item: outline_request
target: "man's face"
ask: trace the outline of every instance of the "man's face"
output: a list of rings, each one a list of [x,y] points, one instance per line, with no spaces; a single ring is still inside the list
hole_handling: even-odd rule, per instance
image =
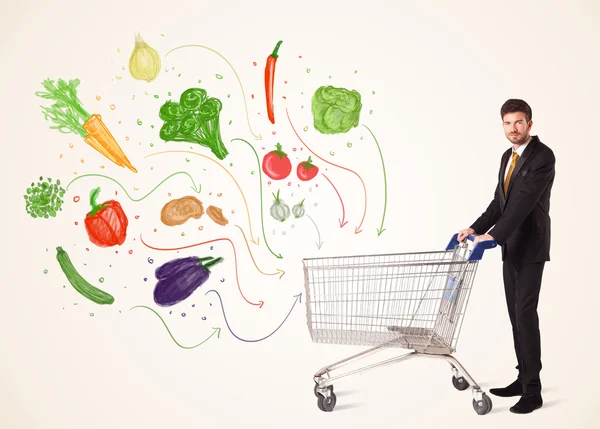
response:
[[[503,125],[505,134],[508,140],[515,145],[520,145],[526,142],[529,137],[529,132],[532,126],[532,121],[527,122],[525,114],[521,112],[505,113],[503,120]]]

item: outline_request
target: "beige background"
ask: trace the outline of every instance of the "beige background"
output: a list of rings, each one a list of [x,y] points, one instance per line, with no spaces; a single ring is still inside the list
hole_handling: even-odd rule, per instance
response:
[[[598,151],[594,126],[598,119],[598,2],[558,2],[378,2],[335,1],[273,2],[80,2],[4,1],[1,39],[2,161],[2,251],[0,331],[0,426],[17,428],[316,427],[323,424],[342,428],[383,427],[499,427],[591,428],[597,426],[597,307],[598,299],[595,183]],[[297,305],[281,329],[263,342],[241,342],[229,332],[214,294],[204,295],[213,287],[221,293],[231,329],[242,339],[261,339],[279,326],[303,288],[302,257],[443,249],[453,232],[470,224],[486,207],[494,191],[499,156],[508,147],[498,114],[502,102],[513,97],[526,99],[533,108],[533,132],[554,150],[557,160],[551,212],[553,227],[551,262],[547,265],[540,299],[545,407],[529,416],[516,416],[507,411],[515,400],[492,397],[495,408],[486,416],[477,416],[471,407],[471,393],[454,391],[447,363],[415,360],[340,380],[336,385],[338,405],[332,414],[318,411],[312,391],[312,375],[321,367],[363,348],[313,344],[307,331],[305,301]],[[376,133],[385,157],[388,185],[387,231],[377,239],[383,206],[383,176],[376,146],[362,125],[343,136],[324,137],[310,130],[302,134],[307,144],[324,158],[360,172],[370,193],[361,235],[352,234],[363,211],[362,189],[355,176],[320,162],[344,198],[348,226],[339,230],[341,207],[332,187],[321,177],[312,185],[280,185],[289,207],[306,197],[307,211],[319,226],[323,247],[316,249],[316,229],[306,218],[278,225],[266,214],[279,185],[264,186],[265,230],[271,247],[285,256],[279,262],[267,251],[260,230],[260,207],[254,156],[243,143],[228,143],[234,136],[250,140],[261,156],[279,140],[291,154],[294,167],[305,154],[286,121],[286,105],[298,131],[310,124],[309,97],[318,86],[328,84],[358,89],[363,96],[362,121]],[[254,267],[237,224],[249,235],[247,215],[240,194],[223,170],[198,155],[186,163],[184,155],[143,158],[160,149],[187,149],[186,144],[162,143],[150,126],[168,91],[178,94],[199,79],[213,96],[227,101],[222,116],[222,135],[231,154],[224,163],[241,184],[249,206],[253,234],[260,237],[260,246],[250,245],[257,264],[264,272],[287,271],[283,278],[262,275]],[[501,278],[500,250],[493,250],[480,264],[456,355],[485,389],[513,381],[515,361]],[[141,203],[131,203],[111,181],[82,178],[68,190],[64,212],[52,220],[33,219],[25,214],[22,193],[40,175],[68,181],[84,173],[103,173],[117,178],[137,199],[170,173],[187,170],[204,186],[200,197],[230,213],[230,224],[223,229],[204,219],[173,230],[160,225],[157,213],[168,198],[188,195],[189,180],[178,176]],[[222,335],[190,351],[177,347],[153,313],[131,306],[152,304],[153,269],[176,253],[151,251],[140,245],[140,235],[153,246],[174,247],[228,236],[236,244],[241,289],[250,301],[265,300],[262,310],[245,303],[236,287],[232,249],[226,241],[184,251],[179,255],[219,255],[227,259],[193,297],[172,309],[159,309],[177,339],[187,346],[202,341],[218,326]],[[79,97],[88,110],[101,114],[140,173],[136,175],[105,162],[79,139],[47,128],[34,93],[44,78],[81,78]],[[91,248],[81,222],[87,210],[86,194],[100,184],[104,200],[116,192],[131,220],[127,241],[116,255],[112,249]],[[85,301],[66,282],[53,256],[56,245],[65,247],[84,276],[115,295],[115,305],[103,307]],[[131,79],[126,69],[135,30],[164,57],[162,74],[151,85]],[[262,73],[266,57],[279,39],[284,39],[276,72],[276,127],[265,119]],[[192,43],[211,46],[233,63],[244,85],[253,130],[265,138],[255,143],[247,127],[239,85],[222,59],[204,49],[163,55],[175,46]]]

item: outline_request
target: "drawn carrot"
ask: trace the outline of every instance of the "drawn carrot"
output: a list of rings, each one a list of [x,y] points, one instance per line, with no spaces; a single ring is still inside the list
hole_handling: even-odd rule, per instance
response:
[[[274,115],[273,98],[274,76],[275,71],[275,67],[278,57],[278,51],[280,46],[283,41],[279,41],[276,46],[272,53],[268,58],[265,68],[265,87],[267,107],[267,111],[270,122],[273,124],[275,123]]]
[[[50,107],[41,106],[46,120],[50,120],[56,124],[49,128],[56,129],[63,133],[73,133],[82,137],[86,143],[117,165],[124,166],[137,173],[137,171],[128,159],[102,120],[100,114],[89,114],[83,107],[81,102],[78,98],[76,90],[80,83],[79,79],[69,80],[69,82],[60,79],[56,82],[47,78],[42,84],[47,92],[39,91],[34,94],[38,96],[55,101]]]

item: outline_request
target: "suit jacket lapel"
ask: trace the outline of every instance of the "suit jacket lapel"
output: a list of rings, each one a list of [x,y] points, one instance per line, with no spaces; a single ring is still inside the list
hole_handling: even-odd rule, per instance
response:
[[[501,165],[499,173],[499,185],[500,201],[500,205],[503,210],[506,202],[506,198],[504,194],[504,177],[508,160],[511,154],[511,148],[503,154],[502,159]]]
[[[524,164],[535,148],[538,138],[537,136],[534,136],[523,152],[522,156],[520,156],[514,169],[511,177],[505,200],[507,199],[509,195],[513,185],[514,179],[519,173]]]

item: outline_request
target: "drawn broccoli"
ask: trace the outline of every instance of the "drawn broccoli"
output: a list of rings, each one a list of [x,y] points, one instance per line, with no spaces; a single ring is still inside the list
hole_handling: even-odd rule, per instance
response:
[[[161,139],[165,141],[174,141],[196,143],[209,148],[218,159],[222,160],[229,154],[222,140],[220,132],[219,116],[222,109],[222,102],[216,98],[208,98],[206,90],[199,88],[189,88],[181,94],[179,103],[168,100],[162,105],[159,112],[160,119],[165,121],[159,133]]]
[[[360,113],[362,107],[360,94],[355,90],[350,90],[343,88],[336,88],[332,86],[321,86],[314,94],[312,100],[312,111],[314,119],[314,127],[323,134],[334,134],[345,133],[353,127],[358,126]]]

